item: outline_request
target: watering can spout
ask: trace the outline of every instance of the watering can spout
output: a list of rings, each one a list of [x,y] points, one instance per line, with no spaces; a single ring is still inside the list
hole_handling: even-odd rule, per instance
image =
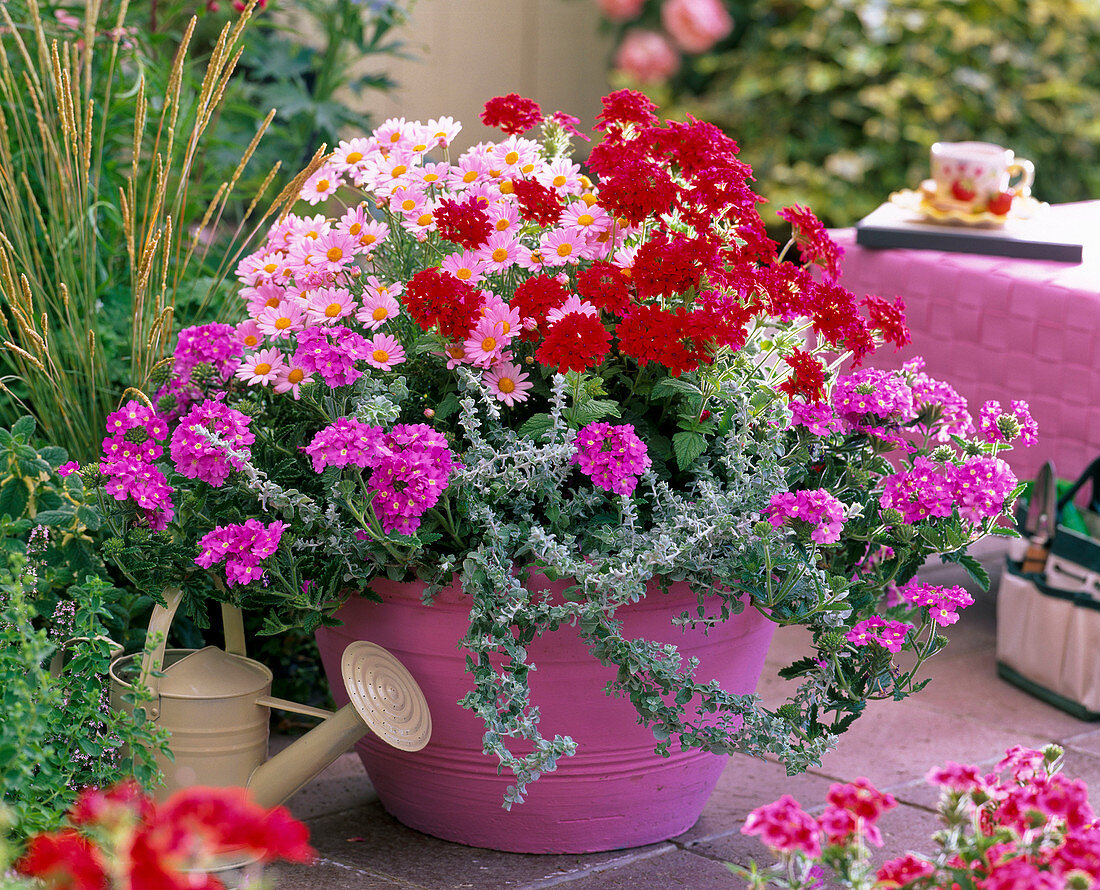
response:
[[[370,731],[392,746],[409,751],[419,750],[429,742],[431,731],[430,713],[422,692],[408,671],[387,651],[372,643],[358,641],[347,645],[341,661],[341,671],[350,702],[334,714],[268,696],[259,697],[257,704],[326,718],[323,722],[254,770],[248,781],[248,788],[254,800],[263,807],[272,807],[282,803],[327,767]]]

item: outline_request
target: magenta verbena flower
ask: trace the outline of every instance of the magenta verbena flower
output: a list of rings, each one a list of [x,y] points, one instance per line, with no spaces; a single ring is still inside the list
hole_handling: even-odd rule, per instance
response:
[[[307,328],[297,334],[297,348],[292,359],[295,365],[307,373],[317,373],[330,388],[349,385],[363,375],[355,366],[356,361],[365,358],[368,348],[366,339],[348,328],[341,327],[317,327]]]
[[[864,646],[874,644],[880,645],[892,653],[896,653],[900,651],[904,643],[906,635],[913,629],[913,625],[900,621],[884,619],[879,616],[873,616],[856,624],[845,636],[846,640],[856,646]]]
[[[172,436],[170,452],[177,471],[186,477],[200,479],[215,487],[223,485],[232,469],[240,469],[244,466],[240,460],[227,454],[225,450],[212,444],[197,428],[203,428],[214,433],[231,448],[248,454],[255,437],[248,428],[251,418],[215,399],[208,399],[195,406],[182,418]]]
[[[897,593],[906,601],[917,607],[927,608],[933,621],[940,626],[949,626],[958,620],[958,610],[972,605],[974,601],[970,593],[960,586],[945,587],[920,582],[915,578],[897,588]]]
[[[102,490],[118,501],[132,499],[142,511],[146,523],[154,530],[163,530],[175,515],[171,497],[174,489],[168,484],[165,476],[154,464],[137,457],[113,460],[105,459],[100,461],[99,470],[106,477]]]
[[[913,390],[896,373],[874,368],[867,368],[837,378],[832,395],[832,404],[838,416],[852,426],[857,428],[873,419],[896,423],[908,422],[916,416],[913,401]]]
[[[839,541],[845,517],[844,504],[824,489],[780,493],[773,495],[766,513],[772,525],[779,526],[786,522],[803,523],[811,529],[810,538],[821,545]]]
[[[1017,478],[1007,463],[999,458],[982,456],[976,456],[967,459],[962,465],[951,465],[949,478],[954,490],[954,497],[961,518],[977,524],[986,519],[997,517],[1002,511],[1005,500],[1017,485]]]
[[[1009,443],[1018,437],[1026,448],[1038,442],[1038,425],[1031,415],[1028,403],[1022,400],[1012,400],[1010,411],[1002,411],[1000,401],[990,400],[983,405],[979,415],[979,428],[980,438],[991,443]]]
[[[740,832],[749,835],[758,835],[765,844],[777,852],[800,852],[809,857],[818,857],[821,851],[817,821],[802,809],[797,800],[785,794],[776,801],[758,808],[750,813]]]
[[[639,478],[652,464],[644,443],[636,434],[634,427],[628,424],[613,426],[607,423],[595,422],[587,425],[578,432],[575,444],[577,450],[572,461],[599,487],[621,495],[631,495],[635,489]]]
[[[919,457],[914,460],[912,468],[885,477],[880,502],[884,509],[895,509],[901,512],[905,523],[909,524],[931,517],[947,517],[952,515],[955,498],[955,488],[942,466],[926,457]]]
[[[283,532],[288,526],[279,520],[266,525],[255,519],[248,519],[245,523],[219,526],[199,539],[200,555],[193,560],[200,567],[209,568],[225,561],[226,579],[230,587],[262,580],[264,573],[259,563],[276,552]]]
[[[423,514],[437,503],[448,484],[450,476],[456,467],[454,457],[444,436],[426,424],[397,424],[384,438],[384,446],[367,486],[374,494],[373,504],[385,533],[396,531],[401,534],[413,534],[419,527]]]
[[[384,434],[381,427],[365,424],[355,418],[340,418],[316,434],[310,444],[302,449],[311,459],[314,470],[319,473],[327,466],[345,467],[350,464],[362,468],[373,466],[382,452]]]
[[[833,410],[827,403],[806,404],[793,399],[789,404],[792,414],[790,426],[802,426],[814,435],[823,437],[840,429],[841,424]]]
[[[903,364],[903,369],[909,373],[915,411],[922,420],[926,419],[930,430],[937,441],[948,442],[953,434],[965,438],[973,435],[975,431],[973,419],[969,411],[966,399],[947,383],[930,377],[920,370],[924,363],[922,358],[918,357]]]
[[[187,327],[180,332],[174,353],[173,369],[175,377],[186,381],[197,364],[207,363],[213,366],[219,381],[224,382],[230,379],[238,366],[243,347],[237,340],[235,326],[226,324],[214,323]]]

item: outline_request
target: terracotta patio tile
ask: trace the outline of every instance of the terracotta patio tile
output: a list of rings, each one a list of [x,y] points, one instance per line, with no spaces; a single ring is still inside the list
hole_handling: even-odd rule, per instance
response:
[[[562,890],[736,890],[743,884],[731,874],[723,863],[679,849],[665,854],[637,860],[610,870],[595,869],[576,879],[556,880],[521,885],[517,890],[540,890],[551,887],[558,887]],[[491,890],[488,884],[483,890]]]
[[[289,798],[286,805],[295,818],[306,820],[352,808],[376,801],[377,796],[358,756],[353,751],[343,755],[302,789]]]

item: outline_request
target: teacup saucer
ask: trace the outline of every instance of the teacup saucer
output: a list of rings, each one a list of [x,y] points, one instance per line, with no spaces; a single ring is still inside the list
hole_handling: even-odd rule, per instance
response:
[[[987,210],[975,211],[963,202],[946,202],[933,200],[926,189],[919,190],[905,189],[891,194],[889,198],[890,203],[929,222],[990,228],[1002,227],[1008,220],[1027,220],[1049,205],[1027,195],[1014,198],[1010,211],[1006,214],[996,214]]]

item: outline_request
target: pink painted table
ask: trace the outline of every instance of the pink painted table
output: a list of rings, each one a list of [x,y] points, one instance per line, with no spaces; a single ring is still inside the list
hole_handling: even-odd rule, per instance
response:
[[[1080,231],[1087,240],[1081,265],[924,250],[864,248],[855,244],[855,229],[833,231],[833,237],[844,249],[842,284],[859,295],[903,296],[913,343],[898,351],[882,347],[867,364],[891,369],[916,355],[924,356],[928,375],[950,382],[968,400],[975,416],[986,399],[998,399],[1006,408],[1012,399],[1026,400],[1039,426],[1039,443],[1028,449],[1018,447],[1004,455],[1021,479],[1032,478],[1042,461],[1052,459],[1060,476],[1077,476],[1100,451],[1100,201],[1065,206],[1082,215]]]

